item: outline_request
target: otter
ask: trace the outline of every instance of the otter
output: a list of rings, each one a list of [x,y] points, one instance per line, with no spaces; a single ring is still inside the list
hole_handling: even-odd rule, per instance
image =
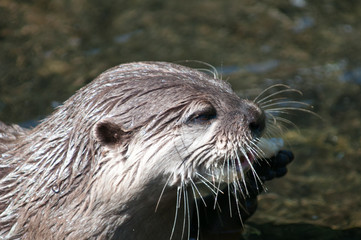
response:
[[[286,174],[286,166],[293,158],[293,153],[275,148],[270,156],[266,155],[267,149],[259,144],[278,128],[278,117],[270,107],[278,105],[270,100],[276,93],[264,97],[265,91],[254,101],[243,99],[235,94],[228,83],[206,73],[176,64],[163,62],[137,62],[117,66],[106,71],[71,97],[51,115],[32,129],[24,129],[16,125],[6,125],[0,122],[0,239],[207,239],[212,236],[212,231],[220,233],[231,225],[241,230],[243,221],[254,212],[257,195],[262,189],[264,181]],[[221,209],[221,219],[216,209]],[[280,90],[279,94],[288,90]]]

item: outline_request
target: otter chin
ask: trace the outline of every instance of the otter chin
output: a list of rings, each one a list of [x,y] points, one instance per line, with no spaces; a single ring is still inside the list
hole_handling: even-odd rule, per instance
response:
[[[106,71],[70,98],[52,114],[32,129],[23,129],[16,125],[6,125],[0,122],[0,239],[187,239],[191,238],[208,239],[207,234],[219,224],[217,217],[202,214],[203,210],[215,212],[222,207],[222,213],[242,223],[252,212],[245,204],[248,199],[255,199],[270,171],[258,171],[260,162],[268,162],[264,168],[274,171],[271,161],[282,161],[281,169],[275,176],[285,175],[285,167],[293,158],[292,154],[280,152],[281,144],[274,144],[268,139],[278,128],[278,116],[274,114],[277,104],[271,101],[271,97],[286,92],[288,88],[267,96],[267,89],[254,101],[241,98],[234,93],[229,84],[211,75],[183,66],[162,62],[139,62],[116,66]],[[208,219],[212,224],[203,224],[204,218]]]

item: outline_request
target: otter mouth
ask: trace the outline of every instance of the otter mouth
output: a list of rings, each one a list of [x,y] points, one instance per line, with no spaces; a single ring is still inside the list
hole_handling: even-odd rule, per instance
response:
[[[244,179],[244,174],[250,169],[252,164],[257,160],[257,157],[253,154],[249,152],[248,152],[244,155],[240,156],[236,158],[231,158],[227,160],[224,164],[223,168],[220,168],[220,172],[216,174],[215,178],[216,182],[223,182],[229,184],[234,181]]]
[[[252,165],[256,160],[257,159],[255,155],[250,153],[251,152],[247,152],[246,155],[247,156],[240,156],[239,159],[229,159],[227,164],[231,167],[234,167],[234,170],[238,173],[242,171],[247,171],[250,167],[251,163]]]
[[[244,179],[245,172],[249,170],[251,166],[257,159],[255,155],[247,151],[246,155],[242,155],[238,157],[234,158],[230,158],[222,162],[220,161],[214,165],[208,168],[204,168],[197,174],[198,178],[196,182],[197,186],[208,185],[212,185],[215,189],[219,186],[223,186],[225,184],[229,184],[235,181],[239,180]]]
[[[283,139],[279,138],[271,138],[269,139],[261,137],[257,143],[257,153],[247,152],[239,154],[236,158],[232,157],[227,160],[220,165],[219,163],[211,167],[206,169],[202,169],[201,173],[197,174],[199,181],[196,181],[197,186],[200,188],[203,193],[208,192],[204,195],[209,195],[210,187],[218,189],[227,184],[230,184],[236,181],[244,181],[245,173],[252,168],[252,164],[260,159],[266,159],[276,155],[278,151],[282,148],[284,144]]]
[[[228,160],[225,167],[227,171],[229,168],[231,172],[237,172],[238,178],[243,177],[243,174],[251,168],[251,165],[259,159],[265,159],[270,158],[276,155],[278,151],[282,148],[284,144],[283,139],[279,138],[270,138],[270,139],[261,137],[257,143],[258,153],[247,152],[235,160],[234,158]]]

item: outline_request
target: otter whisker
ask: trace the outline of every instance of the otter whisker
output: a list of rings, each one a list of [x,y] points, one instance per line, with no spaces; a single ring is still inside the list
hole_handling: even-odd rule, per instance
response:
[[[287,131],[287,127],[284,124],[290,125],[295,128],[298,129],[298,127],[291,121],[279,116],[275,116],[267,111],[266,112],[266,116],[270,119],[267,121],[267,125],[268,125],[266,134],[269,133],[272,135],[283,135],[284,132]]]
[[[263,95],[268,91],[273,88],[279,87],[283,87],[288,89],[291,88],[287,85],[283,84],[276,84],[272,85],[266,88],[253,99],[253,102],[259,103],[258,98],[259,100],[262,96]],[[263,99],[262,97],[261,102]]]
[[[270,114],[267,110],[263,111],[265,112],[266,118],[266,120],[267,118],[266,123],[273,125],[277,125],[276,115],[275,117],[271,112]],[[268,128],[267,126],[267,130],[268,132]]]
[[[259,192],[259,190],[258,183],[256,182],[260,182],[262,184],[262,188],[263,186],[262,182],[254,168],[248,156],[247,157],[247,153],[242,149],[241,150],[243,154],[244,154],[245,158],[247,161],[249,165],[252,172],[252,175],[256,183],[256,187]]]
[[[210,177],[213,185],[215,185],[215,180],[216,176],[215,171],[213,165],[212,168],[210,168],[209,172],[206,172],[206,175]]]
[[[214,79],[218,79],[218,75],[217,74],[219,73],[216,73],[209,69],[203,68],[197,68],[198,71],[201,71],[206,73],[210,73],[211,76],[212,74]]]
[[[268,95],[262,99],[261,99],[255,103],[257,103],[257,104],[261,105],[268,101],[269,100],[273,100],[278,98],[272,98],[275,96],[286,93],[296,93],[300,95],[302,95],[302,92],[299,90],[287,87],[289,88],[281,90],[280,90],[273,93],[269,95]]]
[[[156,205],[155,212],[156,212],[160,203],[162,197],[166,188],[167,187],[170,180],[174,175],[174,171],[172,174],[171,173],[164,185],[161,192]]]
[[[283,90],[280,90],[268,95],[263,98],[259,100],[253,101],[256,102],[258,104],[262,104],[264,101],[269,99],[275,96],[279,95],[283,93],[291,93],[289,92],[297,93],[301,95],[302,95],[302,92],[296,89],[291,88],[287,86],[286,86],[287,88]]]
[[[216,180],[216,174],[214,169],[213,168],[211,169],[207,172],[205,172],[205,176],[206,175],[212,178],[212,184],[215,184]],[[209,172],[210,171],[212,172]]]
[[[266,157],[264,152],[257,144],[257,142],[251,141],[250,144],[251,145],[253,146],[249,146],[249,147],[248,151],[253,155],[256,160],[259,159],[265,159],[265,157]]]
[[[257,160],[264,160],[268,162],[267,159],[266,153],[257,145],[257,142],[253,141],[251,141],[249,146],[247,148],[250,153],[257,163]],[[266,186],[262,185],[263,188]]]
[[[279,101],[263,105],[264,104],[260,104],[260,108],[261,107],[266,110],[271,109],[273,109],[269,107],[277,106],[288,105],[300,105],[300,109],[302,109],[302,107],[313,107],[309,104],[304,102],[291,100],[287,100],[283,101]]]
[[[309,113],[315,116],[319,117],[319,115],[310,110],[302,108],[290,107],[281,107],[277,108],[267,109],[266,111],[270,113],[274,112],[276,113],[280,113],[289,114],[289,112],[283,110],[285,110],[299,111]]]
[[[234,186],[234,193],[233,193],[235,198],[237,211],[239,219],[240,219],[241,223],[242,227],[243,225],[243,221],[241,213],[239,206],[241,205],[239,199],[238,200],[237,187],[237,183],[235,182],[233,182]]]
[[[241,194],[243,198],[246,196],[243,189],[242,184],[241,186],[241,181],[239,179],[235,179],[233,183],[236,184],[236,188],[237,188],[239,193]]]
[[[242,194],[243,197],[244,195],[243,189],[245,189],[246,193],[244,194],[248,195],[249,194],[248,191],[246,180],[246,178],[244,172],[242,167],[242,163],[240,158],[237,152],[236,151],[237,160],[240,167],[241,168],[242,168],[240,171],[241,175],[242,185],[240,182],[239,185],[241,194]],[[242,154],[244,154],[244,150],[243,149]],[[246,154],[244,157],[245,157],[248,155]],[[239,182],[239,180],[237,181]],[[243,188],[242,186],[243,185]]]
[[[205,207],[207,207],[207,205],[203,197],[198,188],[192,179],[190,178],[191,185],[193,192],[195,188],[195,190],[196,190]],[[195,196],[196,198],[196,195]]]
[[[176,205],[176,209],[174,219],[173,225],[170,237],[169,239],[171,240],[173,236],[175,229],[178,216],[178,211],[180,207],[181,197],[182,199],[182,194],[180,193],[182,189],[178,185],[177,190]]]
[[[255,159],[256,160],[260,158],[261,158],[265,157],[265,153],[264,152],[257,144],[259,140],[258,138],[257,141],[250,141],[248,146],[247,144],[247,149],[252,155]]]
[[[240,172],[241,176],[242,184],[241,184],[239,179],[236,181],[239,182],[239,183],[240,190],[242,194],[243,196],[242,183],[245,188],[247,192],[246,182],[245,179],[245,175],[242,167],[242,163],[238,154],[236,150],[235,152],[236,158],[238,164],[240,168]],[[248,195],[248,192],[247,193]]]
[[[234,181],[236,181],[237,182],[240,193],[244,196],[242,184],[245,188],[247,191],[245,178],[244,171],[244,170],[242,166],[242,163],[237,151],[236,150],[234,151],[235,159],[233,159],[234,164],[239,166],[239,171],[241,176],[240,180],[238,174],[235,175]],[[235,170],[237,174],[238,172],[236,168]]]
[[[219,203],[217,202],[219,193],[220,191],[223,195],[223,193],[220,189],[220,187],[222,180],[221,182],[222,177],[224,174],[223,170],[225,167],[226,161],[227,163],[228,156],[226,155],[223,160],[222,166],[221,169],[221,174],[218,175],[218,184],[217,191],[215,196],[213,209],[215,209],[217,204]]]
[[[187,204],[186,191],[184,186],[184,182],[182,182],[181,185],[181,187],[183,195],[183,225],[182,230],[181,239],[184,239],[185,230],[186,226],[187,212]]]
[[[205,172],[206,176],[208,176],[208,180],[211,181],[212,185],[213,186],[217,186],[217,184],[219,188],[218,182],[219,183],[220,178],[219,177],[219,172],[222,170],[217,169],[217,173],[215,169],[211,169],[208,171],[212,171],[210,172]],[[216,190],[216,187],[213,188]]]
[[[248,190],[246,184],[245,176],[244,174],[244,170],[239,156],[236,150],[235,153],[236,158],[234,160],[233,158],[233,163],[236,167],[238,163],[239,169],[239,171],[236,170],[238,169],[235,169],[235,173],[236,173],[233,180],[233,184],[235,188],[235,192],[238,188],[239,193],[244,197],[245,197],[244,188],[246,192],[246,194],[248,194]],[[238,172],[240,173],[241,177],[239,179]],[[237,160],[237,164],[236,162]],[[243,188],[242,186],[243,184]]]
[[[232,216],[232,210],[231,203],[230,188],[230,168],[229,164],[230,166],[230,161],[227,161],[227,184],[228,194],[229,208],[231,218]]]
[[[196,68],[198,69],[196,70],[203,70],[207,72],[211,73],[211,76],[212,74],[214,79],[219,79],[219,75],[217,69],[212,65],[208,63],[202,61],[196,60],[185,60],[185,62],[191,62],[198,63],[209,67],[214,71],[212,71],[209,69]]]
[[[299,129],[297,125],[291,121],[285,118],[281,117],[275,117],[276,121],[279,122],[292,126],[294,128],[299,131]],[[287,131],[287,129],[286,126],[282,125],[281,125],[279,123],[280,127],[282,127],[286,128]]]
[[[289,99],[286,97],[274,97],[276,98],[272,98],[262,102],[263,103],[258,103],[259,106],[263,109],[264,109],[264,106],[269,103],[280,102],[286,101]]]
[[[277,136],[281,136],[284,132],[285,130],[285,126],[284,128],[283,124],[276,124],[278,125],[273,125],[268,127],[267,131],[264,135],[265,138],[272,138]]]
[[[194,188],[198,191],[198,195],[199,193],[199,192],[193,181],[192,180],[193,186],[191,184],[191,188],[193,193],[195,206],[196,210],[197,222],[197,237],[196,239],[198,240],[199,239],[200,229],[200,219],[199,212],[198,203],[196,195]],[[201,198],[204,203],[205,207],[206,206],[205,202],[202,196],[200,195]]]
[[[206,178],[197,172],[196,175],[201,178],[202,179],[200,179],[203,184],[204,182],[204,185],[208,187],[216,196],[218,192],[221,192],[223,195],[223,192],[219,189],[219,185],[218,187],[216,186]],[[217,191],[217,192],[215,191],[216,189]]]
[[[189,201],[188,192],[186,187],[184,187],[185,199],[185,207],[187,210],[187,215],[188,231],[188,235],[187,239],[190,239],[190,232],[191,226],[190,211],[190,206]]]

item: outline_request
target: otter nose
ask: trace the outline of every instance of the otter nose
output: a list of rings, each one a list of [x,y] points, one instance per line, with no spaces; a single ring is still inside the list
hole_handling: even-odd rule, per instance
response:
[[[264,113],[256,104],[252,102],[248,102],[246,109],[248,121],[248,126],[253,136],[253,137],[257,138],[261,136],[265,128],[265,120],[266,118]]]
[[[261,136],[265,128],[265,116],[262,110],[261,114],[256,114],[257,116],[249,124],[249,128],[251,131],[252,135],[256,138],[262,137]]]

